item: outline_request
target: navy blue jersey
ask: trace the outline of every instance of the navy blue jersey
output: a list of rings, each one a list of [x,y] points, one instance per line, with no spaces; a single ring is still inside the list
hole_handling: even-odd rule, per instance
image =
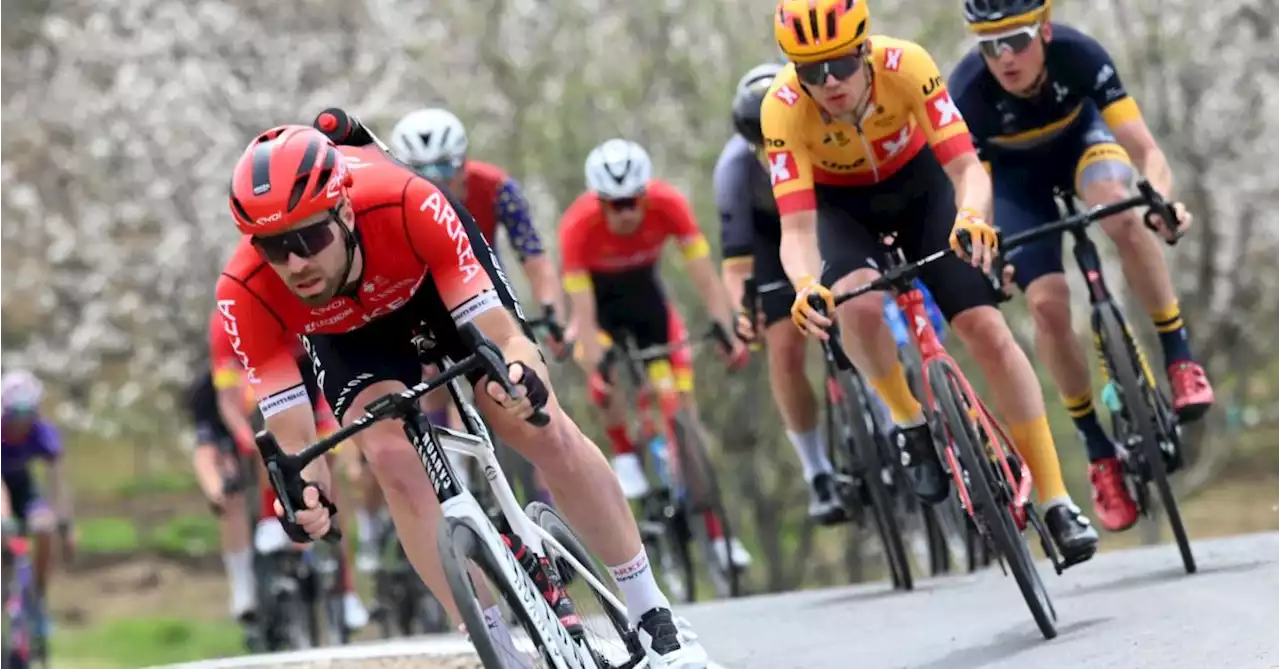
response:
[[[725,145],[715,167],[713,181],[716,202],[721,224],[722,251],[724,258],[747,257],[753,254],[753,241],[758,234],[768,238],[778,238],[780,234],[777,206],[772,192],[769,174],[747,140],[735,134]],[[757,229],[763,225],[771,226],[769,230]]]
[[[961,60],[949,78],[951,95],[968,125],[976,147],[985,161],[1004,151],[1018,151],[1037,147],[1076,127],[1089,109],[1096,109],[1110,128],[1140,117],[1139,107],[1123,86],[1109,53],[1093,38],[1071,27],[1058,23],[1051,23],[1051,38],[1045,46],[1046,80],[1038,94],[1031,98],[1022,98],[1005,91],[989,70],[976,47]]]

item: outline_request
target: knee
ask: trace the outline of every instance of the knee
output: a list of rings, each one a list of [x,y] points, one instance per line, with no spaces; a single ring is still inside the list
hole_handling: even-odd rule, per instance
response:
[[[859,340],[867,340],[873,338],[883,326],[883,294],[878,292],[865,294],[847,301],[838,307],[838,314],[840,327]]]
[[[1106,234],[1120,247],[1126,247],[1136,244],[1147,234],[1145,229],[1141,224],[1139,209],[1131,209],[1102,220],[1100,224]],[[1090,207],[1106,205],[1125,199],[1129,194],[1124,183],[1112,179],[1089,184],[1085,191],[1085,202]]]
[[[1054,277],[1047,277],[1030,288],[1027,293],[1028,308],[1038,332],[1046,334],[1067,334],[1072,332],[1069,292],[1065,279],[1061,274]]]
[[[356,441],[381,487],[385,489],[390,488],[403,493],[409,493],[413,473],[424,471],[416,453],[404,435],[398,421],[383,421],[372,427],[357,437]]]
[[[771,374],[776,376],[803,375],[806,351],[804,334],[788,321],[780,321],[769,326],[765,334],[767,356]]]
[[[969,309],[956,316],[951,323],[952,328],[961,339],[965,342],[966,346],[975,357],[993,355],[1003,351],[1008,347],[1016,345],[1007,323],[999,311],[995,307],[983,306]]]

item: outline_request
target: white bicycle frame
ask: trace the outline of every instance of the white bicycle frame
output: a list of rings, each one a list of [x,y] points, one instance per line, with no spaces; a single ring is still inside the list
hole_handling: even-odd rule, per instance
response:
[[[453,481],[459,481],[447,459],[431,452],[439,448],[479,460],[486,479],[503,513],[514,532],[539,557],[547,556],[546,546],[552,547],[557,557],[570,564],[587,584],[610,605],[621,611],[626,608],[593,573],[549,534],[526,515],[520,506],[501,468],[488,432],[475,408],[461,397],[459,380],[450,381],[451,393],[469,422],[480,434],[473,434],[435,425],[424,436],[434,444],[414,444],[437,490],[442,489],[437,480],[441,473]],[[457,519],[470,525],[480,536],[491,555],[500,556],[501,576],[518,596],[520,606],[534,624],[539,643],[545,648],[554,666],[560,669],[585,669],[598,666],[589,647],[575,642],[511,551],[479,502],[465,487],[459,486],[460,493],[442,503],[443,517]]]

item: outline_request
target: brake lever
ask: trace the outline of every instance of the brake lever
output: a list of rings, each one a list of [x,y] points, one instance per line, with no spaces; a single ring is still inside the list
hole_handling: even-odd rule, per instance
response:
[[[465,324],[458,329],[464,343],[478,358],[487,378],[498,383],[505,393],[512,398],[518,398],[514,383],[510,382],[508,366],[500,349],[480,332],[474,322]],[[551,419],[544,408],[537,408],[526,421],[538,428],[547,425]]]
[[[1160,232],[1150,221],[1149,216],[1153,211],[1163,220],[1166,228],[1170,233],[1169,237],[1165,238],[1167,245],[1174,246],[1184,233],[1178,229],[1178,221],[1172,208],[1164,199],[1150,184],[1148,180],[1142,179],[1137,182],[1137,187],[1143,198],[1147,201],[1149,209],[1142,217],[1145,226],[1155,232]]]
[[[284,453],[273,434],[263,429],[255,435],[255,443],[264,462],[269,481],[282,508],[284,520],[297,526],[297,510],[306,508],[303,496],[306,484],[301,477],[301,469],[293,458]],[[329,531],[324,535],[323,540],[332,544],[341,540],[342,534],[336,522],[331,522]],[[333,517],[338,511],[331,501],[322,498],[322,503]]]

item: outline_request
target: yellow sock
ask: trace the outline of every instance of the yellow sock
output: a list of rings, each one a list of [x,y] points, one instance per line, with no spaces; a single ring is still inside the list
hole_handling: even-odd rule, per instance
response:
[[[1009,425],[1010,436],[1019,453],[1026,461],[1035,484],[1038,499],[1040,503],[1069,495],[1063,480],[1058,456],[1046,416],[1041,417],[1028,421]]]
[[[909,424],[921,415],[921,406],[912,393],[906,377],[904,368],[900,362],[895,362],[895,367],[890,373],[883,377],[876,379],[869,379],[870,384],[890,410],[893,421],[899,425]]]

